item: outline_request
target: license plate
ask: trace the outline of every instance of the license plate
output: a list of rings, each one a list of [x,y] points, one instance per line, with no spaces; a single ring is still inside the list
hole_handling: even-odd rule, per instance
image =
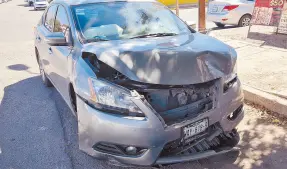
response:
[[[188,125],[183,128],[184,139],[186,139],[198,134],[204,131],[208,128],[209,124],[208,123],[208,119],[206,118],[201,120]]]

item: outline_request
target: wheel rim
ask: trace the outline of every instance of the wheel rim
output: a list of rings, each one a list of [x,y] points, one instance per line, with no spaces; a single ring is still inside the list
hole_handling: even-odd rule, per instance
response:
[[[249,26],[250,22],[251,19],[249,18],[244,18],[242,21],[242,26]]]

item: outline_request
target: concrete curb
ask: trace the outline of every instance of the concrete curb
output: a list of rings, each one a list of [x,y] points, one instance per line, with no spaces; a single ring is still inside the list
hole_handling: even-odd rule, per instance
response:
[[[282,115],[287,116],[287,99],[262,91],[246,85],[243,85],[243,90],[245,98],[246,101],[259,105],[260,105],[271,111],[275,112]]]

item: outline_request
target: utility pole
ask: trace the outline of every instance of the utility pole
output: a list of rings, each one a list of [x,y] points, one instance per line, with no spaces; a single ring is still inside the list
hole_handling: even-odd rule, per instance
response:
[[[179,0],[176,0],[176,15],[179,16]]]
[[[198,21],[199,24],[198,29],[199,32],[205,32],[206,30],[206,19],[205,4],[205,0],[199,0],[198,3],[199,8],[198,15],[199,16]]]

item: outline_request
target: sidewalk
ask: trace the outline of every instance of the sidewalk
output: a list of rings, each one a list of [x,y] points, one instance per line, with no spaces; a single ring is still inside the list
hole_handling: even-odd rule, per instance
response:
[[[268,27],[256,26],[252,26],[251,31],[247,39],[248,27],[242,28],[232,28],[212,31],[209,35],[223,41],[229,45],[235,48],[238,54],[238,74],[243,84],[259,90],[274,94],[282,95],[287,97],[287,39],[287,35],[277,35],[273,34],[275,28]]]
[[[287,94],[287,76],[287,48],[284,48],[284,39],[282,44],[279,38],[275,36],[270,38],[265,37],[266,41],[247,38],[248,27],[244,28],[235,28],[212,31],[210,35],[219,39],[223,41],[229,45],[235,48],[238,54],[238,73],[243,83],[260,89],[269,91],[281,94]],[[287,45],[287,39],[287,35],[281,35],[285,39],[285,45]],[[268,36],[270,30],[265,30]],[[259,39],[262,33],[259,32],[258,35]],[[275,47],[273,46],[281,46],[279,47]]]

